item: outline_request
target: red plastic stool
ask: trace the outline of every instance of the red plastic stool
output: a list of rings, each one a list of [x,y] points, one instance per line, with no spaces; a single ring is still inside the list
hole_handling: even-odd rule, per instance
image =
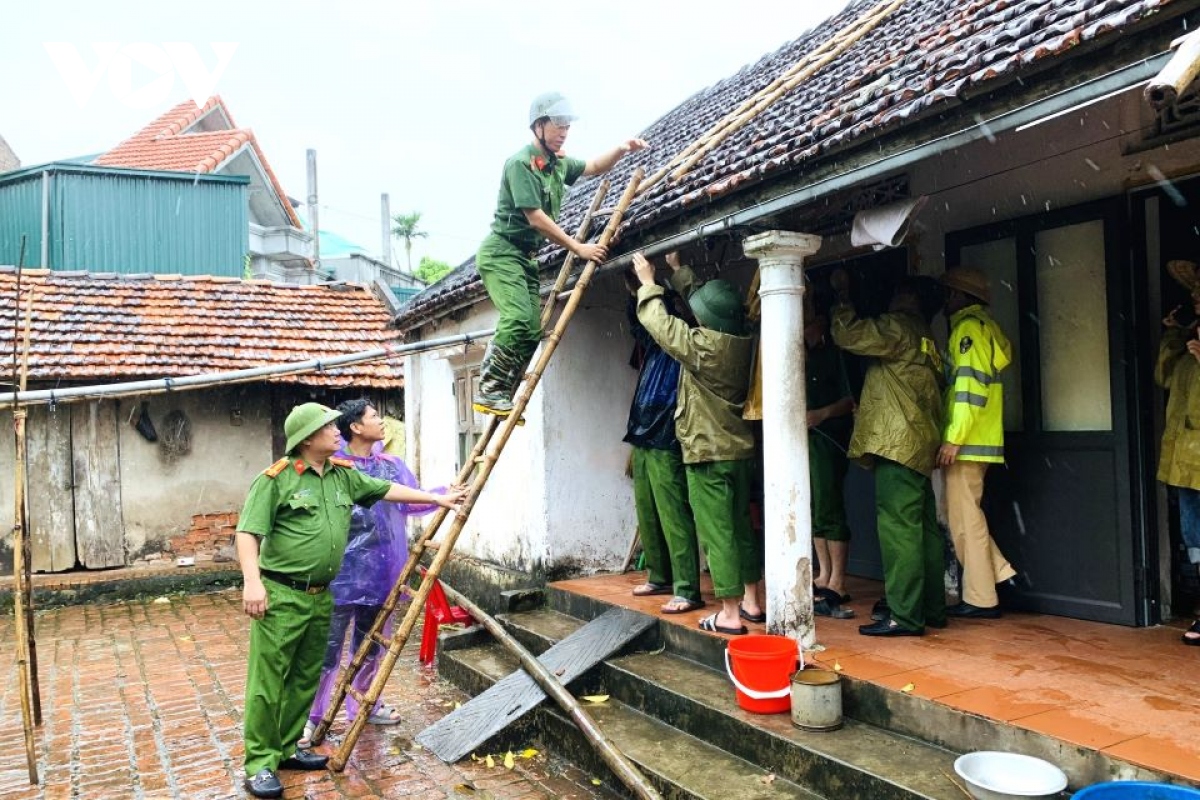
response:
[[[460,623],[470,627],[475,621],[466,610],[458,606],[450,606],[440,581],[435,581],[426,600],[425,615],[419,658],[421,664],[431,664],[436,653],[439,625]],[[427,571],[422,567],[420,571],[423,577]]]

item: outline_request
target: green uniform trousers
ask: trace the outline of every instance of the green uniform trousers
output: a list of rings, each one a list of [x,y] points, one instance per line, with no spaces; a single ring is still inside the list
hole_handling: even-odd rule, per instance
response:
[[[762,544],[752,529],[749,510],[750,490],[750,461],[746,459],[709,462],[685,465],[688,493],[701,546],[705,549],[716,598],[741,597],[744,593],[744,585],[759,581],[763,574],[763,557]]]
[[[698,549],[695,525],[688,499],[688,485],[681,455],[677,452],[634,446],[632,454],[635,505],[641,542],[645,556],[649,582],[660,585],[673,585],[674,595],[696,601],[701,600],[699,581]]]
[[[898,625],[911,629],[923,629],[926,624],[942,624],[946,621],[944,579],[944,541],[937,524],[935,499],[930,479],[918,472],[893,461],[876,457],[874,467],[878,535],[884,570],[885,590],[892,618]]]
[[[333,600],[329,591],[314,595],[263,579],[269,606],[263,618],[251,622],[244,718],[245,770],[251,776],[263,769],[276,770],[280,762],[294,753],[318,687],[329,631]]]
[[[822,432],[810,430],[808,437],[808,447],[811,495],[812,536],[832,541],[850,541],[850,532],[846,518],[843,489],[848,467],[846,452],[835,442]]]
[[[539,274],[536,262],[504,239],[491,233],[482,243],[476,257],[476,266],[488,295],[500,314],[493,339],[494,346],[507,348],[523,359],[528,359],[537,348],[541,337],[541,315]]]

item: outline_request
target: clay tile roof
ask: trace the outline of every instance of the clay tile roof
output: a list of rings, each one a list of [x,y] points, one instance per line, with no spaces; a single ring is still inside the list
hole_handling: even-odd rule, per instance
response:
[[[970,115],[972,101],[997,87],[1061,63],[1077,54],[1113,44],[1140,23],[1154,24],[1195,7],[1195,0],[905,0],[873,30],[762,111],[703,158],[675,184],[665,181],[635,200],[625,217],[621,233],[649,233],[655,226],[684,213],[704,214],[703,206],[774,179],[791,176],[845,149],[950,112]],[[612,185],[605,205],[612,206],[638,165],[651,175],[733,110],[879,4],[876,0],[855,0],[845,10],[786,45],[684,101],[642,133],[653,147],[623,159],[609,175]],[[483,292],[477,273],[468,263],[410,301],[398,317],[398,324],[409,328]],[[599,178],[578,181],[566,201],[558,222],[564,230],[575,231],[592,198]],[[1177,22],[1163,33],[1163,44],[1187,31]],[[540,254],[543,264],[561,255],[561,249],[546,247]]]
[[[253,149],[292,225],[298,228],[303,227],[251,130],[234,127],[232,116],[219,96],[212,96],[202,108],[190,100],[182,102],[94,161],[95,165],[167,171],[210,173],[216,170],[227,158],[246,146]],[[229,122],[231,129],[211,131],[188,131],[189,127],[213,110],[219,110]]]
[[[269,366],[371,350],[399,342],[397,331],[387,328],[391,318],[386,306],[367,287],[349,284],[304,286],[187,276],[105,276],[37,270],[22,271],[22,324],[28,289],[34,292],[29,373],[30,385],[70,382],[101,383],[182,376]],[[316,386],[359,386],[383,389],[403,387],[402,361],[397,358],[296,376],[277,377],[270,380]],[[0,352],[12,354],[16,277],[14,269],[0,268]],[[11,366],[5,363],[0,372],[7,376]]]

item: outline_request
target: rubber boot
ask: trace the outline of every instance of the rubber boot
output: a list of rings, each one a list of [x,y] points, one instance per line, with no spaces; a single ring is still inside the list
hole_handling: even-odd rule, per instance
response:
[[[473,400],[473,408],[476,412],[504,417],[510,415],[513,409],[512,396],[511,374],[514,367],[514,356],[508,348],[489,343],[481,367],[479,392]]]

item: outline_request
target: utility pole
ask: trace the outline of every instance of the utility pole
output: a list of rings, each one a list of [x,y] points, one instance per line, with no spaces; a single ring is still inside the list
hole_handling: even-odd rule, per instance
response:
[[[380,260],[385,263],[389,267],[394,267],[391,244],[392,240],[391,229],[390,198],[387,192],[381,194],[381,255]]]
[[[307,207],[312,236],[312,260],[314,271],[320,270],[319,222],[318,213],[317,162],[315,149],[308,149],[306,153],[307,157],[307,182],[308,186]]]

